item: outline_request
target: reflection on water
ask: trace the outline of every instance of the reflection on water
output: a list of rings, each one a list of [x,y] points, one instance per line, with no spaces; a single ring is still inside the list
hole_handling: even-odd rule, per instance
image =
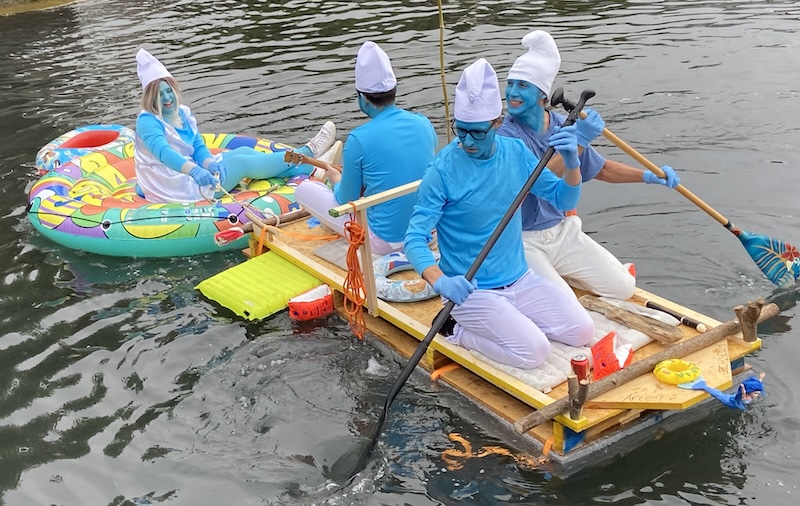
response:
[[[723,411],[648,444],[610,466],[589,468],[568,479],[555,478],[547,467],[527,471],[500,454],[466,461],[463,469],[448,471],[440,453],[454,445],[447,436],[459,432],[477,447],[500,445],[516,451],[514,439],[468,403],[420,376],[413,379],[394,404],[370,470],[343,487],[343,482],[366,441],[400,365],[371,342],[357,342],[339,317],[300,326],[283,314],[251,324],[199,296],[196,283],[241,261],[237,252],[183,259],[123,261],[65,250],[38,235],[23,217],[35,152],[55,136],[87,123],[134,123],[140,91],[133,60],[137,47],[145,46],[164,61],[183,86],[185,97],[207,131],[254,133],[290,143],[302,143],[329,117],[343,133],[364,122],[353,97],[353,60],[361,42],[375,39],[392,56],[401,104],[430,116],[444,142],[446,125],[440,84],[438,15],[434,2],[391,0],[380,2],[263,1],[241,0],[234,2],[88,0],[52,10],[0,18],[0,193],[2,280],[0,290],[0,491],[4,504],[256,504],[269,503],[474,504],[537,503],[784,504],[797,493],[797,479],[786,464],[800,455],[795,399],[797,342],[795,292],[775,292],[786,313],[761,326],[765,345],[752,362],[767,373],[767,397],[745,413]],[[489,59],[502,79],[522,48],[518,41],[532,28],[551,30],[562,51],[562,70],[557,82],[572,97],[589,86],[599,93],[592,102],[614,132],[658,164],[668,163],[679,170],[685,185],[742,228],[790,241],[800,238],[792,190],[797,162],[798,56],[795,26],[800,10],[792,1],[599,1],[566,0],[548,2],[446,1],[445,68],[450,95],[462,68],[480,55]],[[580,209],[585,231],[625,261],[636,261],[640,286],[724,320],[731,318],[729,307],[773,291],[733,236],[679,195],[661,188],[593,183],[586,187]],[[628,162],[613,146],[599,142],[603,154]]]

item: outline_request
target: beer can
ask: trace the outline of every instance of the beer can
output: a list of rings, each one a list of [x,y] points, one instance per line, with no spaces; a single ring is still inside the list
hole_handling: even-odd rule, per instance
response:
[[[590,366],[588,357],[584,353],[574,355],[571,359],[571,366],[574,373],[578,378],[579,382],[581,380],[588,379],[590,370]]]

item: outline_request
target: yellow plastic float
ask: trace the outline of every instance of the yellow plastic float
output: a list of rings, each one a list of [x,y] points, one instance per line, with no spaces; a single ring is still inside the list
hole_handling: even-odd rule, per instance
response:
[[[700,375],[700,371],[698,367],[695,363],[687,362],[681,359],[669,359],[658,363],[655,367],[653,373],[657,379],[662,382],[675,385],[695,381]]]

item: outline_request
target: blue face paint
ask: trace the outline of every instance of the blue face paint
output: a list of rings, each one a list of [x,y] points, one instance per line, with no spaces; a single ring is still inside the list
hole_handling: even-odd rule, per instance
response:
[[[373,104],[369,102],[363,94],[359,92],[357,95],[357,97],[359,108],[364,114],[371,118],[373,118],[379,111]]]
[[[163,116],[173,116],[177,110],[177,105],[176,94],[170,85],[165,81],[161,81],[159,84],[159,100]]]
[[[507,83],[505,96],[509,113],[525,125],[538,132],[543,131],[545,110],[541,100],[546,97],[543,92],[534,85],[526,81],[509,79]]]
[[[495,138],[496,128],[492,128],[492,121],[478,122],[464,122],[456,120],[454,124],[454,132],[459,138],[462,148],[468,156],[478,159],[488,159],[494,154],[495,146]]]

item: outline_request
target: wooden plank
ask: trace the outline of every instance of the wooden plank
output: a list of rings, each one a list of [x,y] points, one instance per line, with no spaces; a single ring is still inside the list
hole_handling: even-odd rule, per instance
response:
[[[418,180],[395,188],[378,193],[368,197],[364,197],[352,202],[335,207],[329,210],[329,214],[333,217],[340,217],[355,211],[365,209],[401,196],[416,192],[421,180]]]

